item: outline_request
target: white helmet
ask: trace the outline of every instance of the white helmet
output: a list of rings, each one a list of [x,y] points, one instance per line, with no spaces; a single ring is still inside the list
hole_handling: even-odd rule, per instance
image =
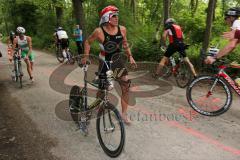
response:
[[[17,26],[16,32],[20,34],[24,34],[25,33],[25,29],[24,28],[19,26],[18,28]]]

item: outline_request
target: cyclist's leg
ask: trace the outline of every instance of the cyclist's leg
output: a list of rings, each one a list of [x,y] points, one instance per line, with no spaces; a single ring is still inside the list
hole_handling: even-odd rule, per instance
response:
[[[161,73],[162,69],[167,62],[168,62],[170,56],[171,57],[176,51],[176,46],[175,48],[174,44],[169,44],[167,49],[165,53],[163,58],[161,60],[158,66],[157,67],[155,74],[156,75],[161,75]]]
[[[27,66],[27,71],[29,75],[30,79],[32,79],[33,75],[32,77],[32,73],[30,61],[28,57],[27,58],[28,51],[22,51],[21,54],[21,56],[24,60]]]
[[[127,111],[129,100],[129,90],[131,82],[129,78],[128,77],[128,72],[124,66],[120,64],[119,68],[118,69],[116,65],[116,68],[112,71],[114,71],[114,75],[117,76],[114,78],[116,78],[121,88],[122,93],[121,98],[122,114],[122,118],[126,124],[130,124],[130,120],[129,122],[127,115]],[[116,72],[118,73],[115,73]]]
[[[31,67],[32,72],[33,71],[33,67],[35,58],[35,54],[32,52],[29,56],[30,63]]]
[[[197,75],[197,74],[193,65],[190,61],[188,57],[184,57],[184,61],[188,64],[190,68],[192,73],[194,76],[195,78]]]
[[[61,39],[60,42],[61,40],[62,53],[64,58],[67,58],[66,50],[67,46],[67,42],[66,39]]]
[[[197,74],[193,65],[190,61],[186,54],[185,49],[185,44],[181,42],[180,44],[179,42],[179,48],[178,52],[183,56],[184,60],[184,62],[186,62],[190,68],[191,71],[194,77],[198,76],[197,75]]]

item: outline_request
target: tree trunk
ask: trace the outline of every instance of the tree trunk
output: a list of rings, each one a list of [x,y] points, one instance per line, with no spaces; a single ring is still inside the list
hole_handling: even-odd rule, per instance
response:
[[[133,18],[135,24],[136,21],[136,1],[135,0],[131,0],[130,3],[130,9],[131,7]]]
[[[169,12],[170,4],[170,0],[163,0],[164,16],[164,21],[163,24],[169,17]]]
[[[73,9],[77,25],[78,23],[83,32],[84,38],[86,34],[85,29],[85,19],[83,7],[83,0],[72,0],[73,5]]]
[[[209,0],[207,12],[206,27],[205,31],[204,40],[202,46],[202,52],[205,53],[206,53],[207,47],[208,49],[211,33],[212,27],[212,23],[214,11],[215,1],[217,0]]]
[[[165,22],[169,17],[170,13],[169,15],[170,5],[170,0],[163,0],[163,7],[164,11],[163,24],[164,27]],[[163,45],[163,41],[161,36],[160,42],[160,46]]]
[[[61,7],[55,7],[56,13],[56,24],[57,26],[61,26],[62,24],[63,10]]]

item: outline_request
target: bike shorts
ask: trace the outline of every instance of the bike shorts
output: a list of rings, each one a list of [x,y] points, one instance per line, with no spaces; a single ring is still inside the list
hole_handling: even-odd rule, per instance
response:
[[[170,57],[176,52],[179,52],[181,56],[182,55],[185,59],[186,55],[185,48],[185,44],[183,42],[179,42],[177,43],[173,43],[169,44],[165,53],[164,56],[169,58]]]
[[[69,46],[69,40],[67,39],[60,39],[60,41],[62,49],[67,49]]]
[[[28,57],[31,62],[35,62],[34,61],[35,56],[33,52],[31,53],[30,54]],[[21,56],[24,60],[25,59],[28,53],[28,51],[23,51],[25,50],[21,51]]]
[[[124,84],[124,85],[126,84],[120,82],[123,81],[120,79],[124,76],[128,75],[128,72],[124,64],[124,63],[119,62],[121,63],[115,63],[111,64],[111,68],[113,72],[113,76],[114,78],[120,85],[121,87]],[[107,62],[107,66],[102,60],[99,65],[98,73],[99,77],[99,79],[105,79],[106,77],[106,73],[109,69],[108,70],[109,62]],[[99,83],[99,89],[103,89],[103,84]]]

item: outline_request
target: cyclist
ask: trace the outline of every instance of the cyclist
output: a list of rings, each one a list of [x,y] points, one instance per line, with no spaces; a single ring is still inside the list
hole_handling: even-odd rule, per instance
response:
[[[83,44],[82,46],[83,40],[82,31],[79,27],[79,25],[76,25],[76,27],[73,32],[73,36],[75,37],[76,44],[78,51],[79,56],[81,53],[82,55],[83,48]]]
[[[165,25],[164,27],[165,29],[162,37],[163,39],[164,46],[166,46],[166,42],[167,36],[169,39],[169,44],[164,55],[159,64],[156,71],[153,75],[154,78],[157,78],[161,73],[163,66],[168,62],[170,57],[176,52],[178,52],[184,57],[184,61],[188,64],[195,78],[197,75],[193,65],[192,64],[189,59],[186,55],[185,50],[185,45],[183,41],[183,34],[182,30],[180,26],[176,24],[175,20],[173,18],[169,18],[165,21]]]
[[[54,34],[56,42],[56,43],[60,43],[62,49],[62,53],[65,61],[66,58],[67,60],[67,53],[66,53],[69,46],[69,42],[67,33],[62,27],[58,27],[55,33]]]
[[[232,32],[233,32],[238,29],[239,31],[240,29],[240,20],[238,19],[240,16],[240,10],[237,9],[239,8],[229,8],[225,13],[225,18],[224,18],[226,23],[231,27]],[[232,50],[234,50],[236,46],[237,46],[239,42],[238,39],[232,38],[231,38],[227,44],[226,43],[225,47],[218,52],[215,57],[209,56],[205,59],[205,63],[207,64],[211,64],[217,60],[215,59],[218,59],[224,56],[225,55],[229,54]]]
[[[121,52],[122,48],[124,49],[129,59],[131,64],[135,67],[137,67],[136,63],[127,44],[126,28],[123,26],[119,25],[118,20],[118,15],[119,11],[117,7],[111,5],[106,7],[100,12],[100,20],[99,27],[95,29],[91,35],[89,36],[85,42],[84,47],[84,53],[87,57],[89,55],[91,43],[95,41],[95,40],[99,42],[101,47],[100,57],[105,60],[109,61],[114,54]],[[121,75],[119,75],[119,79],[118,81],[121,87],[122,93],[121,99],[122,111],[122,117],[124,121],[126,124],[130,124],[130,122],[127,117],[127,112],[129,95],[130,81],[128,77],[128,73],[126,69],[122,66],[121,65],[121,70],[123,71]],[[106,70],[102,69],[99,77],[101,80],[101,75],[105,75],[106,74]],[[97,96],[100,96],[101,92],[102,91],[99,91]],[[101,85],[99,82],[99,87],[101,90]],[[105,68],[107,67],[102,67]]]
[[[7,40],[7,43],[8,49],[7,49],[9,57],[9,61],[12,62],[13,56],[13,49],[12,51],[13,46],[13,42],[16,37],[15,33],[12,31],[10,31],[9,36]]]
[[[14,37],[13,46],[13,50],[18,47],[21,49],[21,56],[24,60],[27,66],[27,70],[31,81],[33,82],[34,80],[32,72],[33,70],[34,58],[34,54],[32,52],[32,40],[30,36],[26,36],[25,33],[26,30],[22,27],[18,26],[16,30],[18,37],[17,35],[15,39]]]

